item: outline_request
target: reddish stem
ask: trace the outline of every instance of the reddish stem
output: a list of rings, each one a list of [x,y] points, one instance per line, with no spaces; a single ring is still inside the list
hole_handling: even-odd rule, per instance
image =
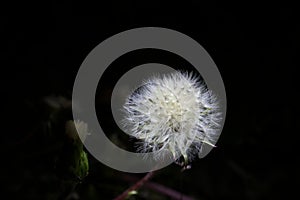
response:
[[[127,195],[128,197],[129,192],[136,190],[137,190],[142,187],[144,183],[148,181],[154,174],[154,172],[152,171],[150,172],[149,172],[141,179],[132,186],[125,191],[114,199],[115,200],[122,200],[126,199]]]
[[[168,196],[172,199],[181,200],[195,200],[194,198],[186,195],[170,188],[160,184],[149,181],[150,182],[145,183],[144,187],[162,194]],[[137,178],[132,176],[124,176],[123,178],[125,181],[134,182],[138,179]]]

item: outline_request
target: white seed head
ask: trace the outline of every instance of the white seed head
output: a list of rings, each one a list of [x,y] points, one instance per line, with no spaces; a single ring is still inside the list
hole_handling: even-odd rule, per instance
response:
[[[85,122],[78,120],[72,121],[74,120],[70,120],[68,121],[67,121],[65,126],[66,128],[66,133],[70,138],[77,139],[79,135],[79,139],[80,137],[83,142],[84,142],[87,136],[91,134],[88,130],[88,126]]]
[[[142,141],[139,146],[139,152],[155,152],[156,159],[161,159],[166,152],[170,152],[175,160],[181,156],[184,158],[185,162],[192,160],[195,155],[201,151],[202,144],[206,143],[213,146],[217,137],[220,119],[220,114],[216,98],[203,82],[201,82],[199,77],[193,76],[193,74],[183,73],[177,71],[161,78],[155,77],[147,81],[140,87],[133,92],[126,100],[124,107],[126,115],[124,122],[129,134]]]

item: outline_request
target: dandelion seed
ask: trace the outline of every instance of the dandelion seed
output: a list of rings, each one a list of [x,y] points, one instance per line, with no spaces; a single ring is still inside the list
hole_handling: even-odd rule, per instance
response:
[[[125,120],[125,124],[129,134],[140,140],[138,151],[143,152],[155,152],[156,159],[161,159],[165,154],[165,152],[170,152],[177,163],[181,156],[186,164],[190,161],[201,151],[203,143],[214,146],[218,133],[219,123],[221,119],[217,100],[211,91],[207,89],[206,85],[200,81],[200,78],[191,74],[179,72],[175,72],[160,78],[155,77],[145,82],[144,85],[135,90],[126,100],[124,107],[126,115]]]

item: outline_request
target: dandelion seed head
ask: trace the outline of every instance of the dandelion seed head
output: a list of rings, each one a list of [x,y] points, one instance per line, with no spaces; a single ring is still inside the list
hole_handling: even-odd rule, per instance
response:
[[[125,120],[125,124],[129,134],[134,137],[140,140],[138,150],[141,152],[155,152],[156,159],[161,159],[166,152],[170,152],[175,160],[181,156],[187,161],[191,161],[197,153],[201,151],[202,144],[205,143],[213,146],[217,137],[220,119],[220,114],[217,100],[215,96],[198,77],[192,74],[177,71],[177,72],[161,77],[154,77],[145,82],[142,86],[135,90],[126,100],[124,106],[124,110],[126,115]]]

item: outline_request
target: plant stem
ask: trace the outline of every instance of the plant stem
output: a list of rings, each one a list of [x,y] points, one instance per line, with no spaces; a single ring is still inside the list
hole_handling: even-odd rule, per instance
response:
[[[169,197],[172,199],[181,200],[195,200],[194,198],[179,192],[173,189],[168,187],[154,182],[149,181],[144,184],[144,187],[159,193]],[[123,177],[124,180],[130,182],[134,182],[138,180],[139,179],[133,176],[127,175]]]
[[[150,171],[152,172],[149,172],[141,179],[132,186],[125,191],[114,199],[115,200],[122,200],[126,199],[127,195],[128,197],[129,192],[136,190],[137,190],[143,186],[143,184],[152,178],[154,174],[154,171]]]

